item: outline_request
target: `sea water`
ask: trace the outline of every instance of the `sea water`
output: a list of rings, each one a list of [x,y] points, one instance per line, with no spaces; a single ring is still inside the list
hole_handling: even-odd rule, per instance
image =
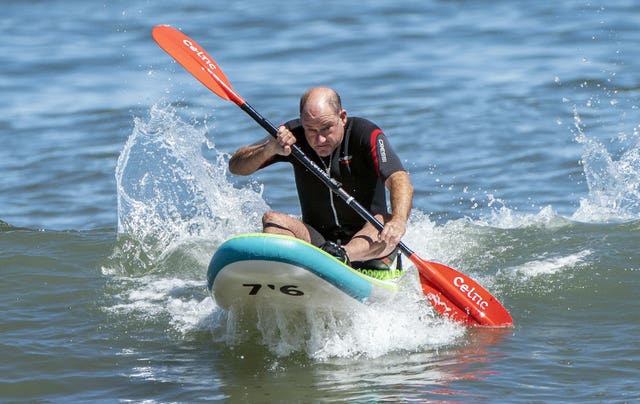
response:
[[[143,2],[4,2],[0,106],[0,268],[2,272],[0,339],[0,401],[296,402],[634,402],[640,398],[636,375],[640,368],[638,296],[640,260],[640,117],[637,12],[635,3],[573,0],[562,2],[385,1],[361,2]],[[309,86],[328,85],[339,90],[349,115],[367,117],[382,127],[409,172],[417,193],[404,242],[423,258],[444,263],[474,278],[504,304],[515,320],[511,329],[467,329],[440,318],[423,298],[414,268],[409,268],[394,301],[345,316],[309,311],[294,315],[265,308],[252,317],[219,308],[206,289],[206,266],[219,244],[236,234],[259,231],[261,214],[269,209],[300,214],[290,167],[278,164],[246,178],[229,175],[226,162],[238,147],[258,141],[266,135],[249,117],[199,84],[156,45],[149,34],[155,24],[171,24],[191,36],[215,58],[236,90],[267,118],[278,124],[296,115],[298,98]]]

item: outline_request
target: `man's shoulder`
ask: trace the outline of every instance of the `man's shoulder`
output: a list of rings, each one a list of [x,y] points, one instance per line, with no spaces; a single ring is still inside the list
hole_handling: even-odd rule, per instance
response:
[[[284,123],[284,125],[285,127],[293,132],[295,130],[302,129],[302,124],[300,119],[298,118],[294,118],[296,119],[292,119]]]
[[[379,126],[372,121],[366,118],[356,116],[354,117],[350,117],[349,120],[350,132],[358,137],[362,137],[368,139],[369,139],[373,132],[382,132]]]
[[[349,132],[349,136],[352,142],[362,143],[363,144],[368,145],[370,142],[374,133],[382,133],[381,129],[374,123],[368,119],[360,117],[350,117],[348,122],[348,126],[347,131]]]
[[[349,117],[349,121],[353,128],[356,129],[365,130],[365,131],[369,129],[378,129],[378,126],[370,120],[362,117],[356,116],[352,116],[354,117]]]

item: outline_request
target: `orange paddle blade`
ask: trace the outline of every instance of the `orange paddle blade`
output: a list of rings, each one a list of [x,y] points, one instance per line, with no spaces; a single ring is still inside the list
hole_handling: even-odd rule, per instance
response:
[[[219,96],[224,99],[232,101],[240,107],[245,101],[237,94],[233,90],[228,80],[223,72],[217,64],[200,45],[180,31],[167,25],[158,25],[152,29],[152,36],[159,46],[171,56],[204,85]]]
[[[423,292],[427,299],[438,313],[452,321],[460,323],[466,326],[475,326],[480,324],[464,310],[457,306],[433,285],[427,278],[420,274],[419,277]]]
[[[512,317],[497,299],[471,278],[453,269],[442,264],[427,261],[420,258],[415,254],[411,254],[410,258],[417,268],[420,274],[420,279],[423,291],[436,310],[441,314],[452,320],[468,325],[474,325],[494,327],[508,327],[513,325]]]

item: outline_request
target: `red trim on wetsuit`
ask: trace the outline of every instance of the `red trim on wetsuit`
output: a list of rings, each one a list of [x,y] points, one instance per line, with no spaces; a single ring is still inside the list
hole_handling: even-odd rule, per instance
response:
[[[378,176],[379,178],[381,174],[380,171],[379,159],[377,147],[377,143],[376,139],[379,134],[382,133],[382,129],[376,129],[371,133],[370,138],[371,153],[373,158],[374,163],[377,177]]]

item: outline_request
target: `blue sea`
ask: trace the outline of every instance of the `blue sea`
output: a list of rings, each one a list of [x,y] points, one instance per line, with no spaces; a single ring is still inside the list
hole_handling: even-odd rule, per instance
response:
[[[628,403],[640,401],[640,60],[638,56],[640,9],[635,1],[570,0],[562,1],[333,1],[81,1],[3,0],[2,5],[0,59],[0,402],[277,402]],[[249,177],[232,176],[226,166],[235,149],[265,137],[264,131],[236,106],[210,92],[169,57],[150,37],[156,24],[171,24],[197,41],[221,66],[236,91],[269,120],[278,123],[296,116],[299,96],[308,88],[325,84],[339,91],[349,115],[367,117],[382,127],[410,173],[416,191],[405,243],[425,259],[441,262],[474,278],[500,300],[514,317],[513,329],[466,328],[439,318],[419,291],[416,268],[408,268],[397,301],[345,317],[313,314],[292,318],[274,309],[251,322],[220,309],[206,288],[206,266],[219,244],[236,234],[260,231],[260,215],[268,209],[300,214],[290,167],[278,164]]]

